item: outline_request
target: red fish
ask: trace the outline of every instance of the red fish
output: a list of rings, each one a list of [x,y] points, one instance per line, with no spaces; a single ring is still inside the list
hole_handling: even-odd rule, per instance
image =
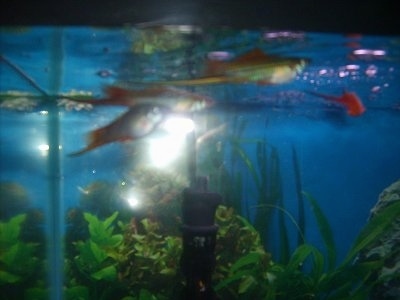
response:
[[[154,131],[157,127],[164,119],[166,115],[170,110],[168,107],[151,104],[138,104],[130,109],[108,125],[90,132],[88,136],[88,143],[86,147],[79,151],[69,154],[69,156],[77,156],[103,145],[114,142],[121,142],[135,140],[144,137]]]
[[[110,105],[133,106],[145,103],[154,103],[152,104],[167,106],[175,112],[192,112],[201,110],[209,107],[213,105],[214,101],[210,97],[180,89],[160,86],[143,89],[127,89],[116,86],[106,86],[105,91],[106,97],[101,99],[75,99],[77,98],[69,99],[77,102],[95,105]]]
[[[311,91],[305,91],[306,93],[331,101],[338,103],[342,105],[346,108],[347,112],[348,115],[353,116],[358,116],[362,114],[366,111],[366,109],[361,100],[356,93],[352,92],[347,92],[345,91],[341,96],[337,96],[327,95]]]

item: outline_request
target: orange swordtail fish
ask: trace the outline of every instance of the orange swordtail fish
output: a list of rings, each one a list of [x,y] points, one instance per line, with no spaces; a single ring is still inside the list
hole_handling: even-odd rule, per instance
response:
[[[293,79],[298,73],[302,71],[309,61],[303,58],[274,56],[265,54],[262,50],[257,48],[236,58],[228,61],[208,60],[206,66],[204,76],[197,78],[182,80],[161,81],[155,83],[181,86],[186,85],[190,86],[195,85],[218,84],[229,83],[255,83],[261,85],[285,83]]]
[[[170,111],[168,107],[156,105],[148,103],[149,104],[139,104],[131,108],[126,112],[107,125],[92,131],[89,133],[87,146],[83,149],[73,153],[69,154],[69,156],[77,156],[106,144],[116,142],[132,141],[146,136],[154,131]]]
[[[341,96],[337,96],[327,95],[311,91],[305,91],[306,93],[331,101],[338,103],[342,105],[346,108],[347,114],[351,116],[358,116],[362,114],[366,111],[366,109],[361,100],[356,93],[352,92],[344,92]]]
[[[72,101],[96,105],[116,105],[132,107],[139,104],[150,103],[169,107],[171,109],[175,112],[193,112],[202,110],[211,106],[214,104],[214,100],[204,95],[199,94],[180,89],[169,87],[160,86],[143,89],[127,89],[116,86],[107,86],[104,90],[106,97],[99,99],[71,99]]]

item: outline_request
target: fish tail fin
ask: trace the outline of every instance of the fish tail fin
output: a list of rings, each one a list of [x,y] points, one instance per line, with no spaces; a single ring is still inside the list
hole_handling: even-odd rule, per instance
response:
[[[107,94],[109,98],[122,98],[130,95],[131,91],[128,90],[121,87],[115,86],[107,86],[105,89],[105,93]]]
[[[107,139],[107,127],[103,127],[95,130],[89,133],[88,138],[88,145],[83,149],[73,153],[72,153],[67,156],[73,157],[78,156],[96,148],[105,144],[109,142],[109,139]]]

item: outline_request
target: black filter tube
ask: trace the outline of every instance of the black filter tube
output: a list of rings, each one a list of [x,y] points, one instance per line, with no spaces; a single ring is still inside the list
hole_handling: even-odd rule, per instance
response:
[[[197,182],[196,188],[186,188],[183,193],[182,214],[183,226],[182,224],[183,251],[181,256],[180,267],[182,272],[186,279],[186,284],[182,293],[181,300],[213,300],[217,299],[212,288],[212,276],[216,263],[215,253],[216,237],[218,227],[215,223],[215,212],[218,205],[222,203],[222,198],[219,194],[207,191],[207,183],[204,178],[200,178]]]

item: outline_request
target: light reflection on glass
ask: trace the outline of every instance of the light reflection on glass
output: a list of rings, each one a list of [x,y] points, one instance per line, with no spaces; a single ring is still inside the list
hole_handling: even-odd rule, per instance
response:
[[[378,71],[378,69],[375,65],[371,65],[366,69],[365,74],[370,77],[371,77],[376,75]]]
[[[387,53],[386,52],[385,50],[375,49],[356,49],[351,52],[350,58],[355,59],[369,60],[376,59],[381,59],[385,57]]]
[[[268,31],[263,34],[263,38],[266,39],[302,39],[305,37],[305,33],[303,32],[283,31]]]
[[[41,156],[45,157],[48,156],[48,153],[50,149],[50,146],[47,144],[39,144],[37,147],[37,148],[40,152]],[[58,148],[60,150],[62,150],[62,145],[59,145]]]
[[[354,50],[353,53],[354,55],[365,56],[382,56],[386,55],[386,51],[382,50],[366,49],[356,49],[358,50]]]
[[[151,141],[150,140],[149,157],[153,165],[159,168],[163,168],[169,165],[176,159],[183,154],[184,148],[184,137],[179,135],[172,135],[162,138],[155,139]]]
[[[358,65],[352,64],[348,64],[350,65],[346,65],[345,68],[350,71],[352,71],[359,70],[360,68],[360,66]]]
[[[213,51],[208,53],[207,58],[213,60],[222,61],[230,59],[232,56],[232,54],[226,51]]]
[[[42,156],[47,156],[49,148],[49,145],[45,144],[40,144],[38,147],[38,148],[40,151]]]
[[[185,144],[186,136],[189,132],[193,131],[195,126],[193,121],[188,118],[175,116],[167,119],[161,126],[162,130],[163,128],[167,134],[161,137],[152,139],[149,142],[149,146],[150,145],[148,154],[152,164],[157,167],[162,168],[167,166],[181,156],[185,150]]]
[[[170,117],[172,118],[168,118],[162,125],[162,128],[168,132],[169,133],[175,135],[185,135],[190,132],[194,130],[194,123],[190,118],[182,117]]]
[[[121,196],[129,206],[130,208],[134,209],[140,207],[141,203],[141,198],[139,194],[135,188],[133,187],[130,188],[121,193]]]

